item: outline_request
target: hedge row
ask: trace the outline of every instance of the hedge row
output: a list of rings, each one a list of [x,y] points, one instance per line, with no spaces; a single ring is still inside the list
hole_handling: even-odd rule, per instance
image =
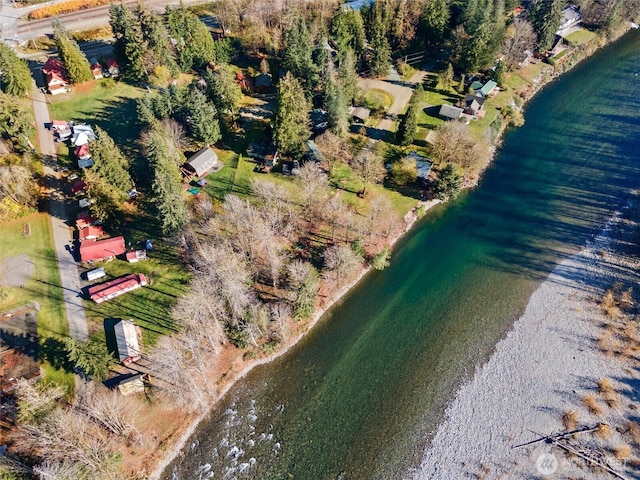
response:
[[[44,7],[31,11],[28,16],[29,20],[34,20],[52,17],[58,15],[79,11],[110,4],[112,0],[69,0],[69,1]]]

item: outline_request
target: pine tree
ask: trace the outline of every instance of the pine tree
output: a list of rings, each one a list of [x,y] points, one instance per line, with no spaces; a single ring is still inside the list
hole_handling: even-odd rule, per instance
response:
[[[281,152],[285,155],[298,155],[302,152],[303,144],[310,136],[310,132],[308,114],[310,107],[304,93],[304,91],[297,79],[289,72],[288,72],[278,85],[278,101],[275,120],[275,128],[274,133],[276,142]]]
[[[449,163],[439,172],[437,181],[436,181],[434,186],[436,198],[445,201],[456,198],[460,192],[461,184],[461,178],[455,171],[453,165]]]
[[[345,95],[345,91],[339,81],[333,65],[330,60],[328,66],[327,85],[325,91],[325,106],[327,111],[329,128],[332,132],[341,137],[346,134],[348,127],[348,112],[349,102]]]
[[[307,27],[304,19],[300,14],[296,14],[289,23],[284,34],[285,50],[282,63],[282,67],[287,71],[300,80],[307,92],[311,92],[318,82],[318,70],[312,59],[313,45],[312,38]]]
[[[166,18],[171,36],[177,40],[176,48],[178,55],[178,63],[181,69],[186,72],[193,69],[199,69],[204,68],[215,60],[215,47],[213,39],[206,25],[193,13],[182,5],[176,9],[167,9]]]
[[[360,55],[364,48],[366,39],[363,20],[359,11],[348,9],[339,9],[332,20],[331,27],[331,34],[335,37],[340,57],[343,58],[346,52],[350,50],[355,53],[356,57]]]
[[[21,59],[15,54],[14,50],[4,43],[0,43],[0,80],[3,92],[12,95],[20,97],[25,97],[31,88],[32,80],[29,68],[25,61]]]
[[[110,7],[110,22],[116,41],[115,40],[114,50],[122,65],[123,74],[127,77],[133,80],[139,80],[145,78],[149,73],[145,68],[143,62],[143,58],[148,48],[148,45],[144,38],[139,18],[130,8],[125,5],[112,3]]]
[[[433,0],[426,5],[421,21],[421,31],[426,44],[430,46],[437,46],[443,43],[445,34],[450,18],[450,13],[448,0]]]
[[[59,53],[68,75],[69,79],[72,83],[81,83],[89,80],[93,78],[89,62],[84,54],[80,49],[76,42],[62,24],[57,20],[53,22],[54,36]]]
[[[11,139],[14,148],[19,152],[26,152],[29,148],[29,138],[32,134],[34,130],[31,110],[21,102],[17,102],[15,97],[4,93],[0,93],[0,136]]]
[[[417,133],[417,116],[420,98],[424,91],[416,89],[413,94],[406,112],[400,122],[396,135],[397,141],[400,145],[405,146],[411,145],[413,142]]]
[[[137,12],[137,16],[141,29],[142,36],[146,45],[148,45],[148,51],[152,53],[153,58],[154,68],[160,65],[167,67],[173,77],[178,77],[180,70],[170,49],[169,34],[161,17],[139,4]]]
[[[340,84],[344,93],[345,100],[348,104],[352,104],[355,99],[357,98],[359,90],[358,83],[358,77],[356,72],[355,55],[351,49],[347,49],[340,63],[338,70],[338,75]]]
[[[369,60],[369,66],[370,72],[373,77],[379,77],[388,75],[389,66],[391,59],[391,48],[386,34],[387,30],[387,25],[385,17],[386,9],[380,6],[382,3],[375,2],[373,9],[370,29],[371,35],[371,50]]]
[[[70,338],[65,341],[68,359],[74,363],[76,367],[82,370],[89,376],[94,378],[98,381],[102,381],[107,378],[110,368],[117,364],[116,360],[108,349],[105,343],[101,340],[93,339],[88,342],[84,342]]]
[[[96,125],[94,131],[96,135],[96,140],[90,144],[94,164],[92,171],[109,185],[121,200],[126,199],[131,188],[132,184],[131,178],[128,172],[129,164],[120,150],[108,133]]]
[[[191,88],[185,99],[184,107],[189,119],[188,123],[191,134],[196,140],[211,145],[215,144],[221,138],[220,127],[216,108],[207,100],[206,95],[197,88]]]
[[[563,8],[566,2],[563,0],[538,0],[534,5],[529,14],[529,18],[538,38],[536,45],[537,51],[545,51],[552,47],[555,37],[555,33],[560,23]]]
[[[233,70],[226,64],[221,64],[217,66],[215,73],[211,69],[207,69],[204,77],[207,84],[207,95],[219,111],[227,114],[230,118],[230,123],[235,124],[239,103],[242,96],[241,88],[235,80],[235,75]]]

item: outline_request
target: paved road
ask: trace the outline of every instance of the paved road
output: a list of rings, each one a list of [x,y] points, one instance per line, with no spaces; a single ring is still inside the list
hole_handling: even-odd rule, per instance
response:
[[[49,210],[55,248],[69,329],[70,338],[86,341],[89,337],[85,313],[81,293],[80,277],[78,267],[69,249],[72,244],[72,231],[66,223],[67,218],[65,201],[56,172],[53,168],[56,156],[55,144],[51,132],[46,129],[44,125],[50,122],[50,118],[46,96],[33,84],[32,95],[40,151],[44,158],[51,159],[45,162],[44,169],[46,185],[49,196]]]

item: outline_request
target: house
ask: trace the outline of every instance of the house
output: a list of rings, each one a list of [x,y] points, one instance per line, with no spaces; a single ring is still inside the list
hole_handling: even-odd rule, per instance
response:
[[[81,211],[77,213],[76,226],[79,230],[87,226],[92,225],[97,225],[101,223],[98,219],[90,215],[89,211]]]
[[[112,299],[129,292],[147,285],[148,283],[144,274],[131,274],[122,276],[110,281],[92,286],[87,289],[87,292],[91,300],[99,304]]]
[[[483,86],[483,83],[477,80],[476,80],[472,82],[470,86],[470,89],[475,92],[479,91]]]
[[[122,320],[114,325],[114,330],[119,360],[125,365],[139,361],[141,358],[141,353],[139,341],[140,333],[139,327],[136,326],[132,320]]]
[[[99,79],[103,78],[103,74],[102,67],[99,63],[96,62],[91,65],[91,71],[94,79]]]
[[[94,241],[106,234],[101,226],[93,226],[89,225],[79,229],[79,241],[92,240]]]
[[[367,108],[363,107],[351,107],[349,113],[352,118],[353,122],[357,123],[364,124],[370,115],[371,111]]]
[[[219,170],[224,165],[218,159],[217,154],[212,149],[207,146],[197,152],[189,158],[183,167],[183,171],[189,175],[195,175],[201,178],[213,169]]]
[[[112,258],[118,255],[124,254],[126,251],[124,237],[120,236],[103,240],[93,241],[87,241],[81,242],[79,251],[80,253],[80,260],[83,262],[92,262]]]
[[[117,78],[119,75],[119,66],[117,62],[113,59],[109,58],[106,63],[107,67],[107,70],[112,77]]]
[[[478,92],[479,93],[484,97],[490,96],[494,95],[497,91],[498,87],[496,82],[492,80],[488,80],[482,87]]]
[[[67,72],[62,62],[59,58],[49,57],[42,68],[42,71],[45,77],[45,81],[48,90],[51,95],[56,95],[61,93],[65,93],[68,89],[69,81]]]
[[[444,104],[440,107],[439,115],[447,120],[459,120],[463,113],[463,109],[452,105]]]
[[[561,17],[560,24],[557,31],[556,30],[556,35],[562,35],[569,32],[566,31],[572,28],[576,26],[582,22],[581,14],[579,8],[574,5],[570,5],[565,8],[562,12]]]
[[[472,94],[466,94],[464,101],[464,113],[470,115],[481,117],[484,117],[485,112],[482,110],[485,99],[486,98],[476,93]]]
[[[67,121],[53,120],[51,123],[51,127],[50,127],[54,132],[65,131],[69,129],[69,125]]]
[[[136,251],[131,251],[126,253],[125,257],[128,262],[131,263],[137,263],[138,261],[145,260],[147,259],[146,250],[134,250]]]
[[[272,82],[271,75],[264,73],[260,73],[255,79],[254,84],[254,88],[256,92],[262,93],[266,93],[270,91],[272,87]]]

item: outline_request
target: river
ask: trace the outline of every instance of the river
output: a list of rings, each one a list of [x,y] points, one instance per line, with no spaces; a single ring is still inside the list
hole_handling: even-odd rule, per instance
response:
[[[640,155],[640,32],[635,30],[546,87],[526,108],[526,125],[507,134],[502,147],[477,189],[462,196],[452,206],[434,208],[395,248],[391,267],[382,272],[372,272],[292,350],[269,365],[259,367],[235,385],[198,429],[176,461],[165,470],[164,478],[310,479],[398,479],[421,460],[431,435],[460,384],[471,378],[475,368],[487,360],[499,340],[522,313],[531,294],[558,263],[584,246],[639,183]]]

